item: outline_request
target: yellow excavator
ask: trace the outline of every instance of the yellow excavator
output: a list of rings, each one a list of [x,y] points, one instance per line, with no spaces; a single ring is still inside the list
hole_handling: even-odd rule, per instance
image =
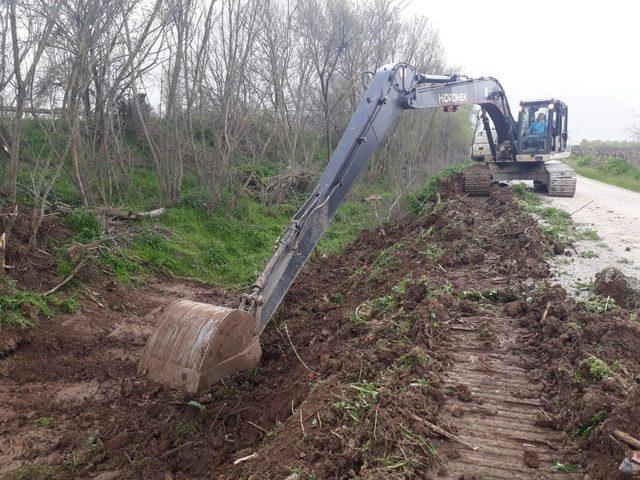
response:
[[[193,393],[203,390],[228,375],[257,366],[261,356],[260,336],[304,264],[377,147],[404,110],[441,107],[446,111],[454,111],[461,105],[479,105],[490,155],[480,157],[477,164],[467,169],[464,179],[464,190],[471,195],[486,195],[492,182],[527,179],[546,189],[550,195],[572,196],[575,190],[576,176],[574,171],[554,158],[567,151],[567,105],[557,100],[521,102],[517,121],[513,119],[504,90],[496,79],[488,77],[475,79],[454,75],[424,75],[407,63],[387,64],[377,70],[311,196],[295,215],[288,227],[278,240],[274,254],[257,280],[242,297],[238,308],[229,308],[184,300],[175,301],[163,313],[149,339],[139,364],[139,371],[155,381]]]

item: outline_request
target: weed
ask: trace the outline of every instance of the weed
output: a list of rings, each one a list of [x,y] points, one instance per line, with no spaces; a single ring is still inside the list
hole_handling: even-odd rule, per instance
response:
[[[511,189],[514,192],[520,197],[521,201],[521,205],[526,207],[531,206],[536,206],[541,204],[543,200],[531,190],[523,183],[519,183],[512,186]]]
[[[204,419],[207,418],[203,415],[201,415],[195,419],[185,419],[181,422],[176,430],[176,443],[181,444],[185,442],[189,439],[194,437],[201,431],[204,426]]]
[[[44,428],[48,428],[52,425],[53,419],[54,418],[50,416],[48,417],[41,417],[36,420],[37,425]]]
[[[593,258],[598,258],[599,256],[599,254],[591,250],[588,250],[580,252],[579,256],[582,258],[588,259]]]
[[[583,377],[582,378],[582,373],[578,370],[576,370],[572,376],[571,380],[573,384],[579,384],[581,381]]]
[[[343,294],[339,292],[334,292],[329,297],[332,302],[336,304],[340,304],[343,303],[344,299],[344,294]]]
[[[207,407],[204,405],[194,400],[190,400],[187,404],[188,405],[198,409],[199,410],[203,412],[207,410]]]
[[[410,277],[405,277],[392,287],[392,290],[395,294],[400,295],[405,293],[406,291],[406,287],[412,284],[414,280]]]
[[[594,282],[586,282],[578,281],[574,283],[574,286],[577,290],[589,292],[594,292],[595,290],[595,286]]]
[[[600,237],[595,229],[585,229],[581,231],[580,230],[579,237],[581,239],[591,240],[595,241],[600,240]]]
[[[348,320],[354,323],[367,323],[369,320],[374,310],[383,315],[387,315],[393,312],[398,307],[398,300],[393,295],[389,295],[381,297],[372,300],[368,300],[360,304],[355,311],[348,316]]]
[[[558,461],[553,464],[551,468],[559,472],[568,473],[577,473],[578,471],[578,466],[573,464],[563,463],[562,463]]]
[[[617,262],[624,265],[629,265],[634,263],[633,261],[627,258],[621,257],[623,258],[618,259]]]
[[[589,369],[590,373],[596,378],[600,380],[611,377],[613,376],[613,372],[610,366],[605,362],[597,357],[591,355],[582,361],[580,365],[586,365]]]
[[[421,252],[422,254],[435,261],[442,257],[443,252],[443,249],[439,245],[431,243],[429,243],[426,247],[425,251]]]
[[[337,410],[343,410],[350,419],[355,424],[359,423],[363,415],[369,411],[373,405],[377,403],[379,394],[375,384],[368,382],[356,383],[347,385],[347,388],[352,391],[349,399],[345,398],[332,404]]]
[[[590,157],[570,157],[567,161],[580,175],[634,191],[640,192],[640,170],[623,159],[616,157],[610,157],[603,160],[597,160]]]
[[[418,346],[414,346],[409,352],[400,356],[400,361],[401,365],[410,368],[415,367],[419,367],[423,368],[427,367],[430,361],[430,358],[427,352],[422,348]]]
[[[316,477],[312,474],[308,472],[305,468],[298,466],[294,466],[291,470],[293,474],[297,475],[300,480],[316,480]]]
[[[597,413],[591,417],[585,422],[578,426],[575,432],[575,434],[583,438],[589,438],[594,429],[605,421],[608,417],[609,413],[603,410]]]
[[[582,308],[588,312],[595,313],[605,313],[615,308],[616,308],[615,300],[608,296],[606,298],[600,295],[594,294],[587,299],[582,302],[581,303]]]

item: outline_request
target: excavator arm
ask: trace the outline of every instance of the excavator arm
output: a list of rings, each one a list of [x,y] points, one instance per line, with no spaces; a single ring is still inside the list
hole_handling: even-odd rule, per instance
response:
[[[250,290],[243,295],[240,308],[234,309],[181,300],[171,304],[160,319],[146,346],[139,368],[156,381],[195,392],[236,371],[254,367],[259,361],[261,353],[259,337],[354,184],[387,132],[395,123],[403,110],[440,107],[450,108],[468,104],[478,104],[491,118],[496,128],[499,143],[513,143],[514,122],[502,87],[494,78],[475,79],[453,76],[430,76],[418,73],[415,68],[405,63],[384,65],[377,70],[311,196],[296,214],[277,243],[276,251]]]

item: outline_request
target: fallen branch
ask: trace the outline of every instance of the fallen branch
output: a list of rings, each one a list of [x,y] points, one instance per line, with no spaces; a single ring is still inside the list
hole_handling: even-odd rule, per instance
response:
[[[100,208],[93,211],[97,214],[117,220],[137,220],[145,218],[155,218],[160,216],[165,213],[166,209],[163,207],[157,209],[145,212],[141,212],[137,213],[130,211],[123,211],[118,209],[112,208]]]
[[[476,331],[476,328],[471,327],[467,327],[461,326],[451,325],[449,328],[452,330],[465,331]]]
[[[478,447],[466,441],[459,438],[453,434],[430,422],[412,413],[411,414],[412,418],[417,421],[424,424],[428,427],[435,433],[449,440],[453,441],[470,449],[476,451]]]
[[[81,260],[66,278],[60,283],[42,295],[47,296],[54,293],[59,289],[65,285],[78,274],[79,271],[83,268],[85,264],[85,260]]]
[[[164,207],[145,212],[140,212],[126,211],[115,208],[107,207],[99,207],[101,208],[90,209],[89,211],[101,216],[116,220],[139,220],[145,218],[155,218],[160,216],[166,212],[166,208]],[[55,205],[55,210],[66,215],[73,211],[72,207],[61,202],[57,202]]]
[[[252,459],[257,457],[258,456],[257,452],[254,452],[253,454],[243,457],[239,458],[233,462],[235,466],[241,463]]]
[[[574,211],[569,214],[571,216],[576,213],[583,209],[595,201],[595,199],[592,200],[578,209]]]
[[[637,439],[633,437],[627,433],[620,430],[614,430],[613,432],[615,436],[629,445],[637,449],[640,449],[640,440]]]

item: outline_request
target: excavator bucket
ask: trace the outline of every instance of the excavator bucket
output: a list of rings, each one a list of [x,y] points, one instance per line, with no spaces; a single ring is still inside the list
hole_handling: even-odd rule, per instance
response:
[[[196,393],[225,377],[241,370],[254,368],[259,362],[261,355],[261,347],[259,341],[259,327],[257,319],[245,310],[233,309],[185,300],[179,300],[174,302],[164,311],[146,345],[138,370],[154,381],[184,390],[190,393]]]

